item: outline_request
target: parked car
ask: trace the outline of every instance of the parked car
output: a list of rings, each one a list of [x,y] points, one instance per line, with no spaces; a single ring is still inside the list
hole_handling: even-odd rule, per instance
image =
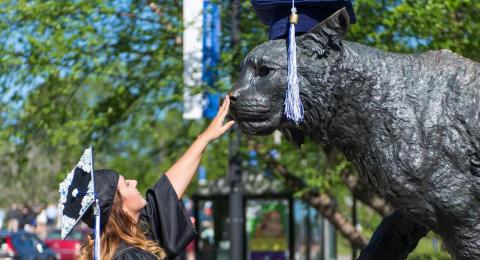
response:
[[[0,259],[6,260],[7,259],[35,260],[57,260],[59,257],[59,255],[53,251],[42,241],[34,234],[23,231],[15,232],[10,232],[2,231],[0,234]]]
[[[65,240],[61,239],[61,230],[55,230],[49,233],[46,237],[45,242],[49,248],[50,248],[54,251],[59,254],[61,260],[72,260],[76,259],[80,256],[81,252],[81,244],[87,231],[80,229],[74,229]]]

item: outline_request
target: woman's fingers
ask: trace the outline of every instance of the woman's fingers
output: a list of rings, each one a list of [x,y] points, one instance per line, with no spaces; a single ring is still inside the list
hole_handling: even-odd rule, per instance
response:
[[[229,100],[228,94],[227,97],[226,95],[222,103],[222,108],[226,108],[225,107],[227,104]]]
[[[228,95],[225,97],[225,103],[224,101],[225,105],[225,109],[226,107],[227,109],[230,103],[230,99]]]
[[[224,113],[222,112],[224,111],[226,104],[226,99],[224,99],[220,107],[219,106],[218,114]]]
[[[208,136],[209,140],[214,140],[216,139],[223,134],[234,125],[235,121],[231,120],[224,124],[225,117],[226,117],[229,111],[229,109],[230,101],[228,95],[224,100],[221,106],[220,106],[217,114],[209,126],[204,132],[205,135]]]
[[[224,119],[228,113],[230,100],[229,99],[227,95],[223,102],[218,111],[216,117],[222,124]]]
[[[223,132],[225,132],[232,127],[235,123],[236,122],[232,120],[228,122],[222,127]]]
[[[228,112],[230,103],[230,99],[229,99],[228,95],[227,95],[222,106],[222,113],[224,116],[225,117]]]
[[[218,113],[222,113],[220,112],[223,111],[225,105],[225,101],[224,99],[221,105],[218,110]]]

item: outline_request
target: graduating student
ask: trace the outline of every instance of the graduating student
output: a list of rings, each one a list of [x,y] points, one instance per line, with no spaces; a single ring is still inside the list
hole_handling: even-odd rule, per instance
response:
[[[217,115],[206,130],[199,136],[185,153],[147,192],[144,199],[136,188],[137,181],[126,179],[120,174],[111,170],[93,170],[93,157],[91,149],[87,149],[78,164],[60,185],[60,208],[63,212],[62,221],[62,238],[66,237],[81,219],[91,228],[96,228],[101,235],[99,240],[89,235],[82,249],[82,259],[91,259],[95,258],[110,259],[170,259],[180,254],[195,235],[195,230],[180,200],[189,184],[199,164],[203,151],[209,142],[221,136],[233,125],[234,121],[223,123],[229,109],[229,100],[227,96]],[[97,211],[100,214],[96,222]]]

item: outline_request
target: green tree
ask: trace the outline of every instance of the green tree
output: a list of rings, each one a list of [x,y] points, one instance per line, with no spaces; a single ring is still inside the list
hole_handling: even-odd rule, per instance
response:
[[[97,149],[99,166],[119,166],[118,170],[130,176],[137,176],[160,170],[154,158],[170,155],[156,152],[161,144],[175,140],[180,143],[185,140],[174,138],[175,130],[166,130],[162,121],[172,117],[165,111],[179,107],[182,91],[182,57],[181,40],[182,24],[181,17],[182,5],[180,1],[164,3],[155,10],[144,1],[81,1],[69,2],[47,1],[2,1],[0,13],[0,56],[2,60],[0,69],[1,121],[1,143],[12,144],[9,160],[19,162],[19,173],[16,179],[29,178],[37,173],[24,167],[28,162],[27,153],[37,144],[42,144],[45,158],[58,161],[61,166],[55,173],[60,178],[73,166],[83,148],[91,144]],[[188,123],[181,121],[177,112],[177,120],[171,120],[168,126],[188,129]],[[40,184],[49,186],[49,190],[56,191],[58,178]],[[183,134],[183,138],[191,137]]]
[[[96,147],[96,166],[113,168],[130,177],[138,178],[143,189],[147,187],[176,160],[208,122],[204,120],[189,122],[181,119],[183,86],[182,35],[182,1],[156,2],[114,0],[116,1],[83,1],[69,2],[47,1],[0,1],[0,55],[1,59],[0,72],[0,123],[0,143],[6,147],[3,154],[5,160],[18,166],[17,172],[8,180],[15,181],[17,187],[6,181],[4,187],[10,187],[13,195],[19,188],[28,189],[29,178],[40,173],[36,170],[27,170],[27,152],[41,144],[44,160],[53,160],[61,167],[48,174],[51,178],[37,184],[48,187],[51,196],[37,196],[32,202],[55,197],[58,182],[71,168],[87,144]],[[221,76],[216,89],[224,92],[231,88],[234,74],[239,72],[240,59],[255,45],[266,39],[264,35],[257,37],[261,32],[252,12],[242,13],[240,44],[232,48],[229,29],[229,2],[225,2],[223,7],[224,13]],[[210,179],[225,174],[227,166],[227,143],[223,138],[209,146],[203,160],[208,170]],[[249,10],[248,1],[242,1],[241,9]]]

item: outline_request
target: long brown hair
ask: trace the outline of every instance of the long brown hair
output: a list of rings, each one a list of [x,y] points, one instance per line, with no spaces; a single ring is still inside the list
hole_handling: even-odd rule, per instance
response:
[[[140,227],[138,223],[124,211],[122,207],[123,203],[122,197],[119,191],[117,190],[113,203],[109,219],[105,227],[101,236],[101,255],[102,259],[111,259],[114,255],[118,247],[122,241],[130,246],[136,247],[151,253],[161,260],[166,259],[166,254],[164,249],[162,248],[154,241],[147,239],[144,232]],[[83,260],[93,259],[93,246],[94,242],[90,234],[88,235],[82,247],[82,256],[79,258]]]

